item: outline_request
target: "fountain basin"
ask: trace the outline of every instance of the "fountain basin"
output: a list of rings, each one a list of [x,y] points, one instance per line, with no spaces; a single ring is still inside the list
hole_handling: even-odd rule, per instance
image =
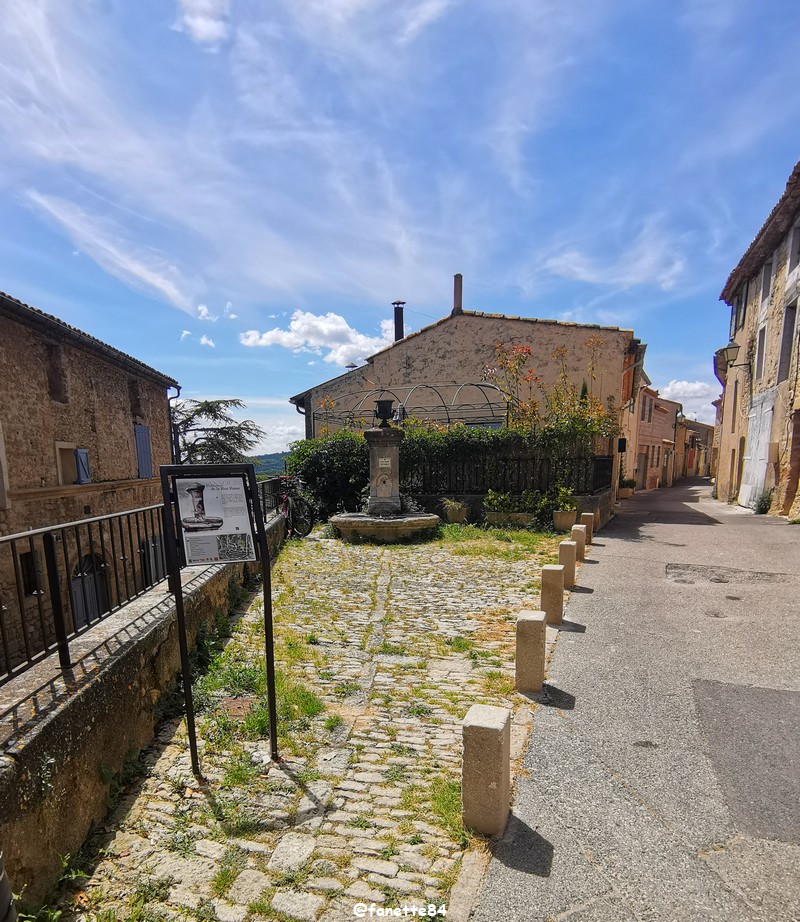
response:
[[[378,543],[394,543],[415,538],[433,533],[440,523],[440,519],[438,515],[421,513],[411,514],[396,514],[383,516],[371,515],[364,513],[343,513],[332,517],[329,521],[341,538],[348,542],[370,541]]]

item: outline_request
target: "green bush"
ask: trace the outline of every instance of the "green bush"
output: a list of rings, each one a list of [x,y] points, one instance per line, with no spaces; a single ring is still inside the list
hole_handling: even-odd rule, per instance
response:
[[[358,509],[362,492],[369,484],[369,456],[368,447],[363,435],[347,430],[340,430],[332,435],[297,442],[292,445],[287,463],[289,472],[300,476],[312,498],[325,517],[343,510],[354,511]]]
[[[772,489],[768,489],[764,488],[756,498],[753,504],[753,509],[755,514],[759,515],[768,514],[772,500]]]

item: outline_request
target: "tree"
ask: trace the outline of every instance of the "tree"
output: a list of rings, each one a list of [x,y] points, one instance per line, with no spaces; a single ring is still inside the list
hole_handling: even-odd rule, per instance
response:
[[[245,404],[240,399],[223,399],[199,401],[191,399],[176,401],[173,411],[172,420],[178,446],[178,462],[186,464],[208,464],[245,463],[247,454],[265,434],[264,430],[251,420],[237,421],[230,414],[231,410],[244,408]]]

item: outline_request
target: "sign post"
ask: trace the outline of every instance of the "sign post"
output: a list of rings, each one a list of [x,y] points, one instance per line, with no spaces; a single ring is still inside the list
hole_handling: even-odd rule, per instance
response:
[[[201,777],[197,745],[182,586],[180,572],[181,566],[260,560],[262,573],[268,708],[270,723],[271,758],[278,762],[274,648],[270,557],[253,464],[226,464],[222,465],[168,465],[160,467],[164,503],[163,512],[169,587],[175,597],[180,652],[192,768],[196,777]]]

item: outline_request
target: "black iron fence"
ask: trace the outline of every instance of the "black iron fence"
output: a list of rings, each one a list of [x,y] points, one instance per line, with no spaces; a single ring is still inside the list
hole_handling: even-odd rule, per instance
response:
[[[530,489],[544,493],[558,485],[568,486],[574,495],[590,495],[611,487],[613,459],[610,455],[560,459],[541,457],[504,457],[477,455],[472,457],[439,462],[419,462],[405,467],[401,474],[401,492],[413,495],[446,495],[485,494],[491,489],[501,493],[520,494]]]
[[[166,573],[162,526],[162,508],[161,504],[30,531],[0,538],[0,685],[57,650],[63,667],[69,667],[69,641],[163,579]]]
[[[265,517],[276,514],[279,510],[280,506],[281,488],[281,481],[279,477],[275,477],[259,481],[258,486],[262,511]]]

